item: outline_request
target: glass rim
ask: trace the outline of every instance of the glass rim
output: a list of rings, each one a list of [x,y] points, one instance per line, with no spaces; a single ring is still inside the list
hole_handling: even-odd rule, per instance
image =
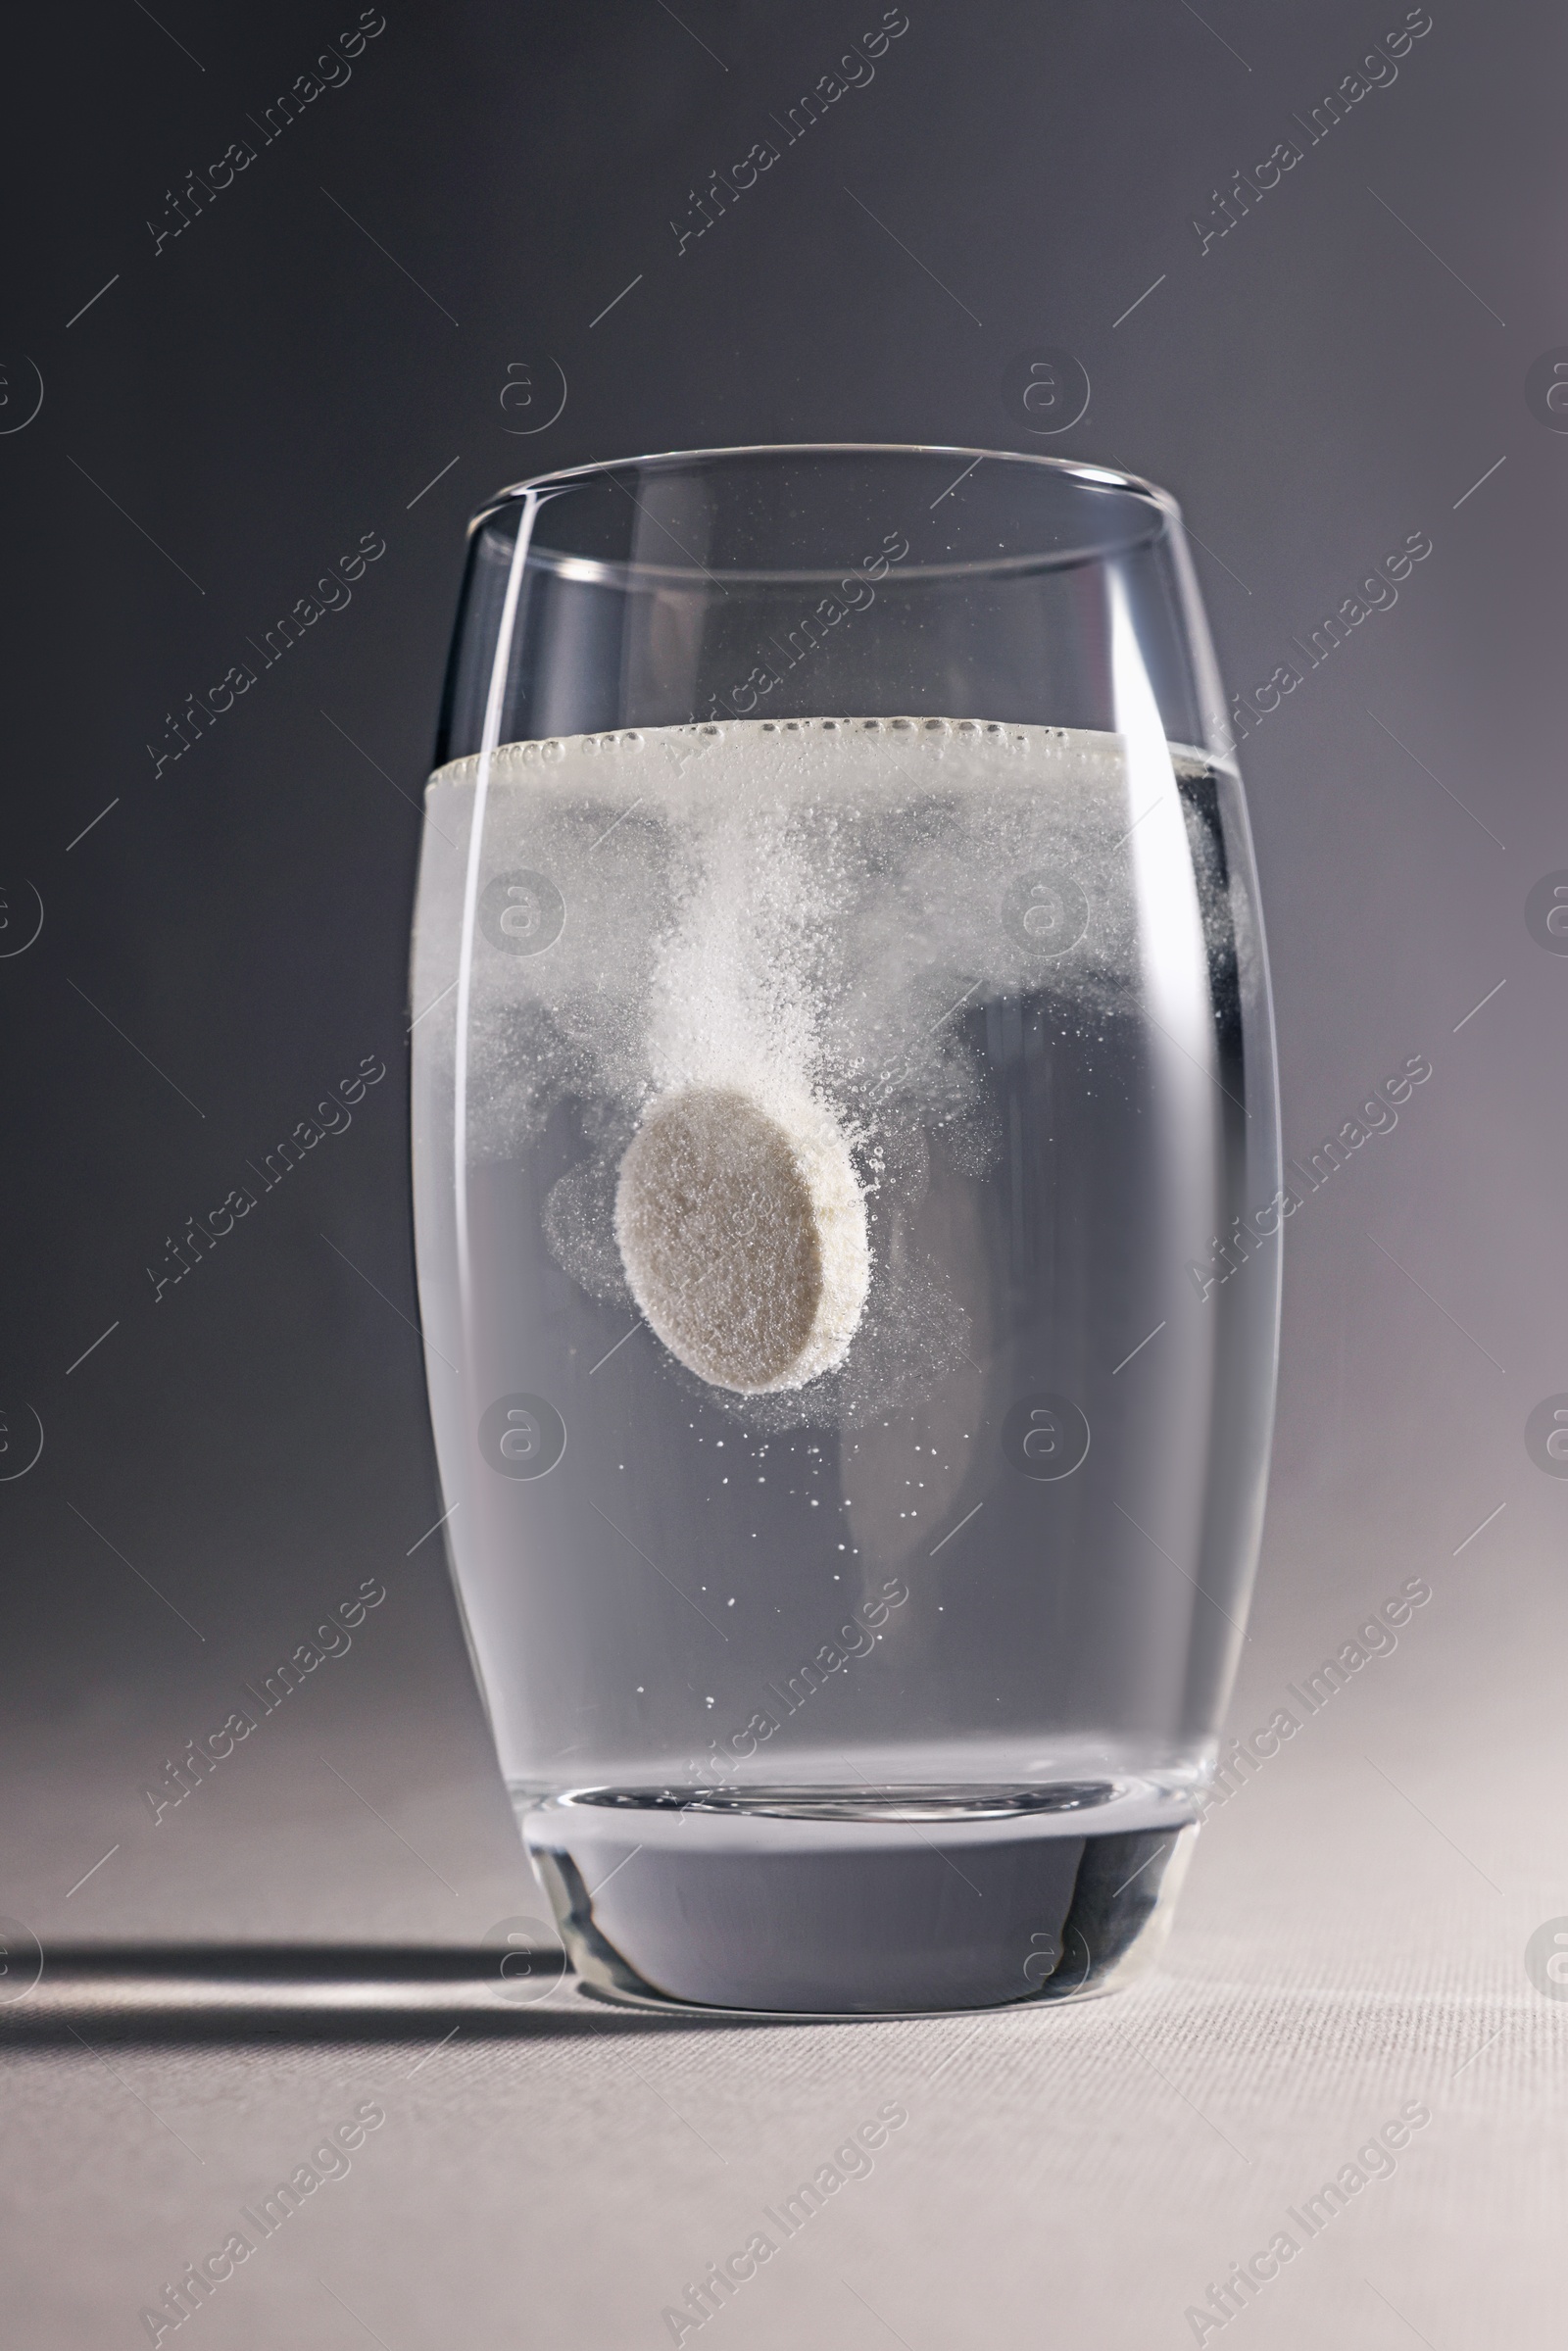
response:
[[[970,460],[970,471],[984,462],[1023,466],[1093,489],[1121,493],[1154,510],[1152,528],[1107,546],[1044,549],[976,561],[919,565],[903,574],[906,580],[1004,574],[1040,569],[1063,569],[1106,560],[1183,533],[1183,516],[1175,496],[1146,477],[1093,462],[1029,451],[980,449],[960,444],[826,441],[744,444],[654,452],[607,460],[593,460],[528,476],[496,492],[470,514],[466,536],[469,540],[512,506],[542,490],[562,489],[630,469],[662,470],[744,459],[842,457]],[[532,544],[527,559],[529,564],[586,582],[627,584],[633,576],[652,585],[689,584],[695,576],[712,579],[714,574],[699,563],[661,565],[565,554]],[[808,569],[726,570],[722,576],[735,583],[801,583],[836,576],[836,567],[813,566]]]

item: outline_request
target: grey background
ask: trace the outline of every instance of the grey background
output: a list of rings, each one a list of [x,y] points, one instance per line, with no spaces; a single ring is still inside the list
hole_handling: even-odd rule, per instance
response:
[[[1231,1725],[1248,1731],[1412,1574],[1433,1601],[1203,1834],[1160,1984],[1125,2004],[965,2028],[461,2043],[406,2085],[419,2052],[135,2053],[11,2058],[4,2078],[24,2231],[9,2270],[19,2340],[137,2340],[135,2309],[327,2122],[386,2082],[390,2129],[200,2323],[210,2344],[425,2342],[655,2342],[661,2304],[881,2098],[905,2097],[912,2127],[793,2268],[717,2321],[737,2343],[1030,2342],[1076,2325],[1101,2344],[1192,2340],[1181,2311],[1407,2096],[1434,2108],[1419,2150],[1239,2323],[1261,2342],[1491,2342],[1541,2318],[1556,2180],[1540,2125],[1562,2016],[1525,1975],[1526,1938],[1568,1906],[1560,1657],[1567,1489],[1526,1454],[1529,1412],[1567,1386],[1561,1039],[1568,963],[1526,930],[1529,890],[1568,861],[1561,783],[1562,478],[1568,444],[1526,406],[1526,370],[1568,335],[1560,279],[1563,29],[1546,6],[1434,2],[1432,31],[1232,231],[1203,250],[1192,224],[1404,15],[1398,5],[909,5],[909,31],[712,231],[678,255],[669,222],[882,13],[822,5],[389,10],[352,73],[268,147],[247,127],[356,12],[38,15],[21,37],[3,446],[13,693],[0,857],[16,953],[0,964],[11,1055],[2,1322],[10,1460],[43,1456],[0,1492],[6,1566],[0,1908],[49,1941],[235,1937],[463,1942],[533,1906],[444,1578],[416,1338],[407,1171],[405,966],[418,818],[468,509],[502,481],[588,457],[778,437],[1048,447],[1153,475],[1185,504],[1227,684],[1250,690],[1409,532],[1430,534],[1431,558],[1243,744],[1274,963],[1288,1150],[1310,1151],[1409,1054],[1434,1076],[1289,1227],[1280,1422],[1260,1582]],[[154,1827],[142,1788],[368,1576],[388,1599],[211,1784]],[[389,1076],[249,1221],[155,1306],[146,1266],[368,1053]],[[187,756],[156,776],[145,745],[368,530],[386,556]],[[1004,400],[1014,356],[1042,344],[1074,352],[1093,386],[1085,416],[1048,444]],[[257,161],[155,257],[166,192],[243,136]],[[508,367],[567,380],[559,420],[523,436]],[[82,2256],[66,2275],[40,2229],[64,2209]]]

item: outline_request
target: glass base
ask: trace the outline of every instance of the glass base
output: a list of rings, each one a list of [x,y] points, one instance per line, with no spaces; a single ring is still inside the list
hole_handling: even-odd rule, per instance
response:
[[[1097,1996],[1123,1987],[1148,1968],[1163,1940],[1197,1828],[1190,1799],[1146,1781],[1082,1781],[1031,1787],[966,1788],[588,1788],[519,1806],[524,1839],[552,1901],[569,1962],[588,1992],[621,2004],[758,2015],[842,2017],[979,2010]]]

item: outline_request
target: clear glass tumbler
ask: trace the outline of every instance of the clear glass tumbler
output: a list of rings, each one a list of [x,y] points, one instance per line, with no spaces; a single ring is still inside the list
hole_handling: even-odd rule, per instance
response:
[[[1129,475],[1051,459],[936,448],[817,446],[671,454],[565,471],[506,491],[475,517],[427,813],[413,953],[414,1139],[419,1282],[450,1556],[506,1780],[571,1960],[588,1989],[625,2000],[774,2014],[936,2011],[1085,1996],[1125,1982],[1162,1937],[1238,1650],[1260,1527],[1273,1407],[1283,1194],[1268,982],[1248,823],[1199,596],[1173,500]]]

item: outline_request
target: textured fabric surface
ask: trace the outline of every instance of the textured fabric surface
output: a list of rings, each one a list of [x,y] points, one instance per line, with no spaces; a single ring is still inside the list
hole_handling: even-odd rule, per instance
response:
[[[717,2029],[567,2008],[571,2030],[543,2007],[420,2041],[134,2046],[15,2048],[4,2060],[8,2340],[56,2346],[149,2340],[139,2310],[222,2242],[342,2123],[368,2104],[386,2117],[167,2341],[327,2351],[375,2338],[392,2351],[574,2344],[614,2351],[675,2340],[666,2310],[760,2230],[778,2249],[687,2341],[856,2351],[1084,2341],[1106,2351],[1194,2342],[1208,2289],[1285,2231],[1299,2248],[1207,2341],[1377,2350],[1552,2340],[1560,2295],[1554,2250],[1565,2187],[1560,2116],[1568,2007],[1531,1980],[1525,1944],[1553,1912],[1552,1809],[1527,1703],[1470,1717],[1487,1769],[1455,1758],[1442,1708],[1444,1666],[1409,1659],[1404,1682],[1349,1688],[1205,1828],[1163,1967],[1144,1989],[1076,2007],[953,2021]],[[802,2184],[889,2108],[905,2115],[886,2142],[786,2238],[777,2219]],[[1408,2108],[1431,2117],[1337,2209],[1302,2209]]]

